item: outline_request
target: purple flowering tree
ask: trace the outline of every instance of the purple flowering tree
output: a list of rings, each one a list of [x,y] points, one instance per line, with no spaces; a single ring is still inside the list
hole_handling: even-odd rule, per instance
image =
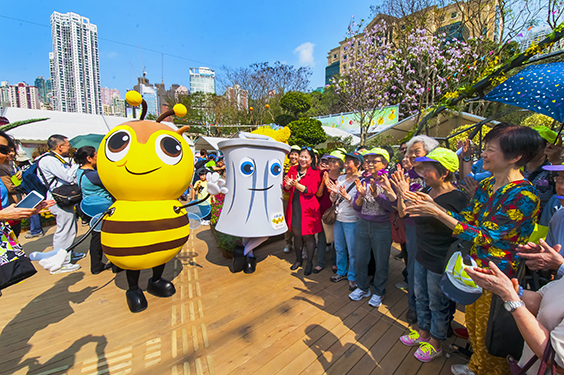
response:
[[[356,112],[361,129],[361,142],[365,144],[367,131],[372,124],[377,112],[387,105],[399,104],[399,118],[415,114],[420,114],[422,110],[437,103],[451,86],[456,87],[468,79],[467,74],[476,69],[473,63],[478,57],[467,44],[457,40],[447,41],[444,35],[433,35],[424,30],[416,29],[409,33],[400,43],[392,37],[393,27],[388,27],[383,20],[363,29],[362,25],[352,22],[348,30],[348,44],[341,60],[342,74],[334,79],[335,90],[343,97],[347,110]]]

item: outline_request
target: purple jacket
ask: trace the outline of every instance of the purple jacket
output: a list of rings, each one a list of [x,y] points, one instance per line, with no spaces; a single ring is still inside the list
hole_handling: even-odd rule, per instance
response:
[[[372,222],[390,222],[390,212],[397,210],[394,206],[396,202],[390,202],[385,196],[383,188],[376,181],[376,186],[377,190],[374,196],[369,188],[370,182],[374,179],[370,176],[362,180],[362,183],[365,183],[367,187],[367,191],[364,198],[361,206],[357,205],[356,201],[360,195],[357,191],[353,201],[353,209],[359,213],[359,218]]]

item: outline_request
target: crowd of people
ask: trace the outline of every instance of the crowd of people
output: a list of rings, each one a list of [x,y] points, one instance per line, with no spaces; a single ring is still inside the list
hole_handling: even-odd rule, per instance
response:
[[[507,358],[490,354],[486,339],[493,295],[499,296],[516,323],[525,343],[520,365],[524,365],[535,355],[542,359],[547,343],[551,343],[556,353],[556,366],[564,366],[564,311],[561,307],[559,280],[564,274],[564,258],[560,251],[563,238],[564,168],[562,164],[562,142],[554,131],[547,128],[531,128],[502,123],[492,128],[484,139],[484,150],[476,156],[475,146],[469,141],[459,143],[457,153],[440,146],[437,140],[421,134],[398,146],[397,162],[394,166],[395,151],[387,147],[359,148],[352,153],[339,149],[321,156],[309,147],[292,147],[284,173],[283,194],[289,231],[285,237],[285,253],[295,252],[295,261],[290,268],[296,270],[303,266],[305,276],[320,272],[331,262],[333,282],[348,281],[351,301],[367,299],[370,306],[379,308],[386,295],[392,237],[401,242],[402,252],[396,256],[405,260],[404,282],[398,283],[399,288],[407,287],[408,307],[406,321],[419,327],[399,338],[405,346],[419,346],[414,355],[419,361],[428,362],[444,354],[442,344],[453,332],[451,325],[457,306],[441,285],[446,265],[454,247],[463,246],[476,267],[464,266],[476,288],[483,288],[479,298],[465,307],[466,330],[473,353],[468,364],[452,365],[452,374],[509,374]],[[525,261],[528,276],[538,271],[547,285],[538,290],[524,290],[537,288],[525,277],[517,280],[519,265]],[[546,238],[531,243],[543,226],[548,227]]]
[[[370,306],[377,308],[383,303],[388,285],[389,261],[394,241],[401,245],[401,253],[395,255],[405,261],[404,280],[396,286],[407,289],[408,306],[406,321],[419,327],[398,338],[406,346],[419,346],[414,355],[419,361],[428,362],[444,354],[443,342],[453,333],[451,325],[457,305],[442,287],[446,264],[454,245],[462,243],[476,266],[465,267],[467,274],[483,291],[477,300],[465,307],[465,325],[473,352],[469,364],[452,365],[452,374],[508,374],[509,366],[505,358],[492,355],[485,341],[494,295],[499,296],[513,317],[525,342],[521,365],[535,355],[541,358],[550,343],[556,354],[555,365],[564,367],[564,314],[559,283],[564,273],[563,239],[564,167],[562,163],[562,142],[556,133],[547,128],[536,129],[503,123],[492,128],[484,138],[484,148],[479,155],[471,141],[460,142],[457,153],[440,146],[437,140],[421,134],[398,146],[360,147],[350,153],[341,148],[320,156],[314,148],[292,146],[283,173],[282,195],[288,231],[285,236],[285,253],[295,252],[295,260],[290,267],[293,272],[303,267],[304,276],[319,272],[331,265],[331,282],[347,281],[352,301],[368,300]],[[46,200],[33,209],[14,207],[23,195],[17,187],[23,170],[32,164],[8,133],[0,132],[0,232],[3,249],[19,247],[9,233],[20,234],[19,220],[27,218],[31,226],[26,238],[42,236],[43,232],[37,218],[40,211],[49,209],[56,219],[53,249],[67,249],[74,242],[77,231],[77,213],[73,207],[62,207],[53,201],[52,190],[64,185],[79,184],[83,197],[96,196],[112,201],[112,196],[104,187],[96,171],[97,153],[94,147],[84,146],[74,152],[74,163],[70,158],[71,145],[64,135],[52,135],[47,142],[48,150],[34,159],[39,176],[48,186]],[[201,150],[195,162],[193,183],[182,198],[201,199],[206,197],[206,172],[226,173],[222,156]],[[91,273],[96,274],[112,267],[103,258],[99,233],[94,232],[90,243]],[[546,285],[538,290],[531,284],[517,279],[521,264],[526,264],[528,274],[538,273]],[[84,255],[69,252],[62,267],[52,273],[73,272],[81,267],[75,261]],[[546,240],[530,241],[543,226],[547,228]],[[0,266],[10,260],[0,257]]]

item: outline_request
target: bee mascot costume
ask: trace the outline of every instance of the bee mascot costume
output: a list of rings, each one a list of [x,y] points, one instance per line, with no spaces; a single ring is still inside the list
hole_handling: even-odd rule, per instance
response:
[[[241,132],[238,139],[232,139],[219,142],[218,145],[225,156],[226,174],[228,185],[228,190],[216,228],[217,231],[234,236],[242,237],[244,246],[238,246],[233,253],[233,272],[254,273],[256,268],[256,258],[252,251],[270,237],[285,233],[288,229],[284,216],[282,193],[283,163],[286,155],[290,150],[290,146],[264,134],[257,134]],[[283,127],[275,137],[285,139],[289,137],[289,129]]]
[[[125,294],[130,312],[139,312],[147,309],[147,300],[138,284],[140,270],[152,268],[153,276],[148,281],[147,292],[158,297],[169,297],[175,294],[175,285],[162,277],[166,262],[174,258],[187,241],[190,231],[187,213],[177,200],[188,187],[192,178],[194,166],[194,157],[182,133],[187,130],[187,126],[176,130],[159,122],[173,114],[182,118],[186,113],[186,108],[180,103],[154,121],[144,121],[148,106],[137,91],[129,91],[125,99],[133,106],[143,105],[141,120],[127,122],[112,129],[101,142],[98,155],[98,171],[103,184],[116,200],[102,221],[101,240],[103,251],[113,264],[125,270],[129,288]],[[212,194],[228,191],[222,186],[226,183],[216,174],[208,178],[208,191]]]

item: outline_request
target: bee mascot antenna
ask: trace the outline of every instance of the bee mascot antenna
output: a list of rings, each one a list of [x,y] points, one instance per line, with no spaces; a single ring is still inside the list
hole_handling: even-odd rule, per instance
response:
[[[125,269],[129,288],[125,294],[130,312],[139,312],[147,309],[147,300],[138,285],[140,270],[152,268],[154,274],[148,281],[147,292],[158,297],[169,297],[175,294],[175,288],[172,282],[165,280],[162,276],[166,263],[175,257],[189,238],[190,231],[188,213],[180,205],[178,199],[189,186],[194,171],[194,158],[189,146],[182,134],[189,126],[176,130],[160,122],[169,115],[185,116],[187,111],[183,104],[176,104],[173,109],[161,115],[156,122],[144,120],[148,105],[137,91],[129,91],[125,98],[130,105],[143,107],[141,120],[127,122],[112,129],[100,143],[98,158],[98,171],[103,184],[116,200],[110,209],[110,214],[103,218],[101,230],[101,241],[103,250],[109,260],[118,267]],[[209,194],[217,194],[222,190],[218,185],[208,184]]]

